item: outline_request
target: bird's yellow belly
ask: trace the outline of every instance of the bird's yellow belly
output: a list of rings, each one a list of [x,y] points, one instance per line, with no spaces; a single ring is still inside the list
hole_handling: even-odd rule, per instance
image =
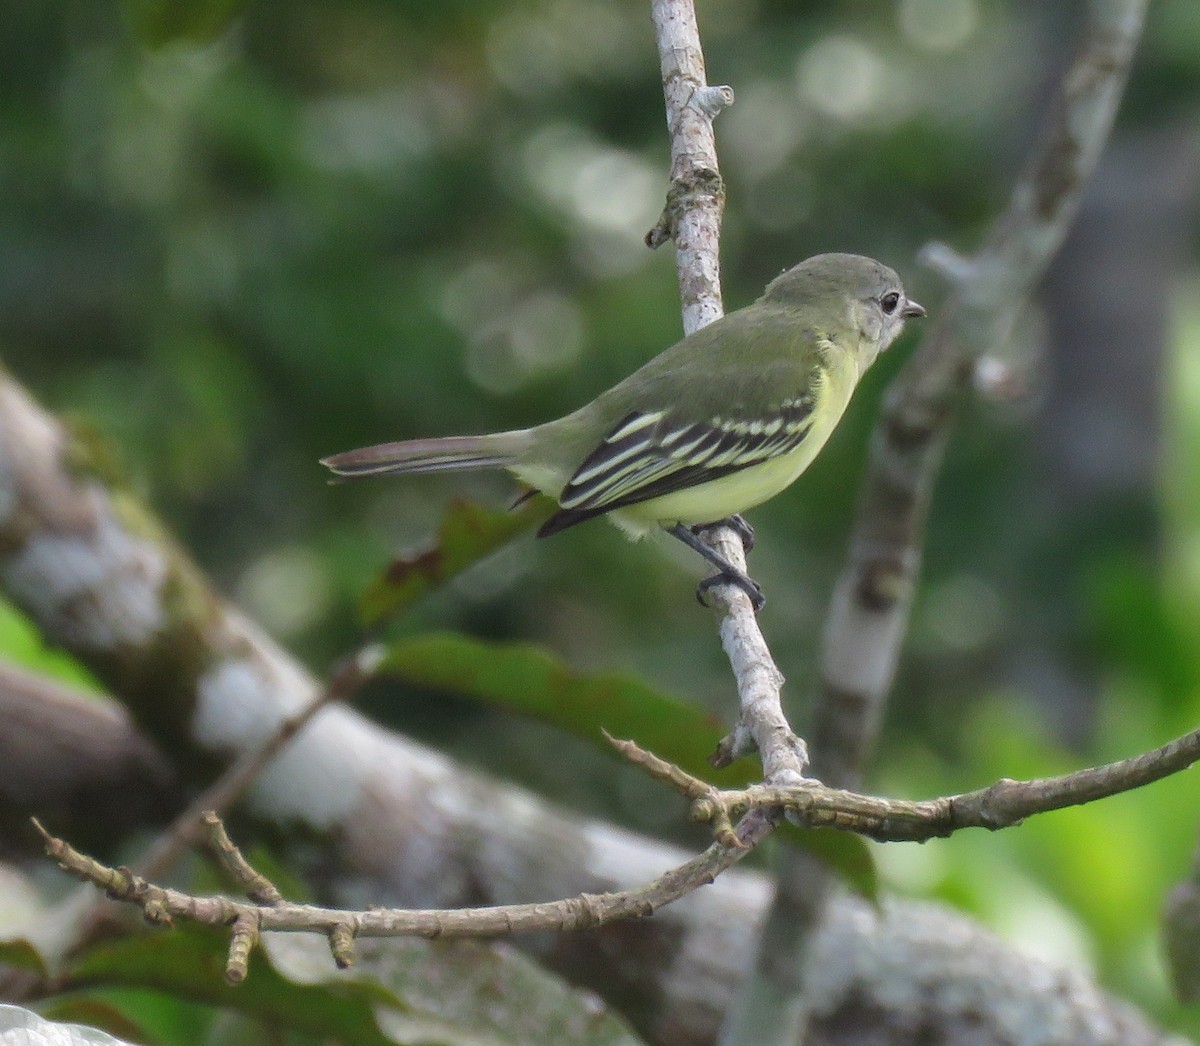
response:
[[[712,481],[629,506],[611,513],[609,518],[631,536],[641,537],[658,526],[679,524],[692,525],[717,521],[751,508],[773,497],[795,481],[822,449],[846,409],[859,376],[857,362],[852,354],[844,354],[829,365],[816,391],[817,401],[812,428],[798,447],[790,453]]]
[[[608,517],[631,537],[641,537],[663,525],[670,526],[678,522],[690,525],[713,522],[744,511],[772,498],[796,480],[822,448],[833,428],[831,423],[810,432],[804,441],[791,453],[702,484],[628,506],[610,513]]]

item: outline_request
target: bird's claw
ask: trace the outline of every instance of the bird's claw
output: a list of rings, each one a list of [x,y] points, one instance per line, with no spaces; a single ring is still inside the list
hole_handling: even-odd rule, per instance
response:
[[[708,609],[710,605],[705,598],[705,593],[713,587],[724,584],[732,584],[739,588],[749,599],[755,612],[760,612],[765,605],[766,599],[762,587],[745,573],[721,572],[705,578],[699,583],[696,593],[697,601]]]
[[[755,542],[755,532],[753,527],[741,514],[735,514],[724,519],[704,524],[697,525],[692,528],[693,533],[699,534],[703,531],[726,526],[737,534],[742,543],[744,551],[747,555],[753,550]]]

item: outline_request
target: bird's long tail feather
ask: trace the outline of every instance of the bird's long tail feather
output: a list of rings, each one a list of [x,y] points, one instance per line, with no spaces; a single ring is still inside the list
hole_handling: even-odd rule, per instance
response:
[[[529,441],[528,429],[482,435],[423,439],[390,443],[361,448],[323,458],[321,463],[340,477],[353,478],[394,474],[412,474],[511,467]]]

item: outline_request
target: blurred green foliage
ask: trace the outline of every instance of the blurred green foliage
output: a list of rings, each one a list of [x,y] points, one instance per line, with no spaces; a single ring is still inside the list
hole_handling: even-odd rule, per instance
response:
[[[674,260],[640,244],[664,197],[667,155],[656,60],[645,0],[321,0],[188,3],[3,0],[0,64],[0,355],[50,408],[86,417],[117,443],[135,483],[222,586],[319,671],[357,640],[359,597],[393,557],[426,547],[452,498],[467,496],[502,508],[515,492],[503,478],[476,475],[328,487],[317,457],[367,442],[532,424],[574,408],[678,337]],[[966,790],[1001,776],[1042,775],[1147,749],[1195,724],[1200,703],[1200,328],[1194,255],[1179,276],[1163,392],[1161,470],[1132,495],[1132,511],[1080,516],[1028,510],[1028,473],[1038,467],[1030,401],[971,410],[956,434],[934,502],[920,596],[873,787],[907,797]],[[935,312],[943,289],[913,258],[933,238],[969,251],[1003,202],[1076,27],[1080,5],[949,0],[830,4],[709,0],[698,5],[711,81],[735,86],[738,100],[716,128],[729,195],[723,246],[726,303],[746,304],[779,269],[822,249],[863,251],[898,267],[915,296]],[[1188,862],[1199,808],[1187,774],[1134,795],[1038,819],[1000,835],[969,833],[926,846],[877,847],[885,888],[946,897],[1038,952],[1095,968],[1105,983],[1176,1027],[1200,1033],[1200,1019],[1171,1005],[1157,941],[1157,907]],[[630,544],[598,522],[540,543],[526,534],[408,609],[394,629],[407,638],[435,629],[546,645],[574,671],[620,672],[728,719],[734,694],[709,617],[690,598],[700,567],[674,548]],[[800,724],[815,685],[819,634],[830,584],[841,563],[866,441],[882,390],[909,349],[912,334],[875,367],[822,459],[791,491],[753,514],[760,540],[751,565],[771,599],[763,620]],[[694,841],[625,770],[551,726],[463,700],[417,701],[396,682],[371,688],[365,706],[394,725],[590,812]],[[1200,7],[1191,0],[1156,0],[1118,135],[1195,122],[1200,67]],[[8,656],[44,664],[27,631],[0,618],[0,646]],[[1012,657],[1035,632],[1037,657]]]
[[[321,938],[282,934],[253,953],[248,979],[236,988],[223,981],[226,943],[221,932],[192,925],[148,936],[130,937],[94,949],[64,970],[64,984],[75,998],[110,1004],[118,1011],[137,1011],[156,1041],[175,1043],[287,1041],[299,1044],[334,1041],[379,1046],[401,1042],[522,1043],[544,1034],[547,1040],[602,1046],[631,1046],[638,1041],[615,1014],[599,1005],[593,995],[568,988],[515,949],[496,950],[472,941],[423,942],[414,939],[367,943],[369,953],[388,948],[388,963],[373,967],[378,978],[337,973]],[[202,1002],[214,1008],[206,1012],[193,1005]]]
[[[399,615],[443,584],[469,570],[489,554],[502,547],[543,519],[554,504],[551,499],[531,498],[507,510],[496,509],[458,499],[450,503],[431,544],[416,554],[397,557],[364,591],[360,606],[360,615],[365,627],[377,628],[388,619]]]

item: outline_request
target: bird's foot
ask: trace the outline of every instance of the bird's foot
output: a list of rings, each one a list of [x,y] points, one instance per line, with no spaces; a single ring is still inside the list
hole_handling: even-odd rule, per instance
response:
[[[733,584],[746,594],[756,612],[766,604],[762,588],[742,570],[729,562],[699,536],[699,532],[717,526],[731,525],[738,532],[743,542],[752,541],[752,531],[741,517],[731,517],[731,519],[712,524],[690,527],[677,522],[667,531],[696,551],[715,567],[718,573],[702,581],[697,590],[697,599],[704,606],[709,606],[703,594],[714,586],[725,583]]]
[[[753,527],[741,514],[735,514],[721,520],[703,524],[699,524],[691,528],[694,533],[698,534],[703,531],[720,527],[726,527],[733,530],[738,536],[742,543],[744,552],[748,554],[753,550],[755,543],[755,532]]]
[[[725,584],[731,584],[741,589],[749,599],[756,613],[762,610],[765,605],[766,600],[762,587],[745,573],[731,566],[724,567],[720,572],[702,580],[697,587],[696,596],[702,606],[709,607],[705,595],[710,588]]]

